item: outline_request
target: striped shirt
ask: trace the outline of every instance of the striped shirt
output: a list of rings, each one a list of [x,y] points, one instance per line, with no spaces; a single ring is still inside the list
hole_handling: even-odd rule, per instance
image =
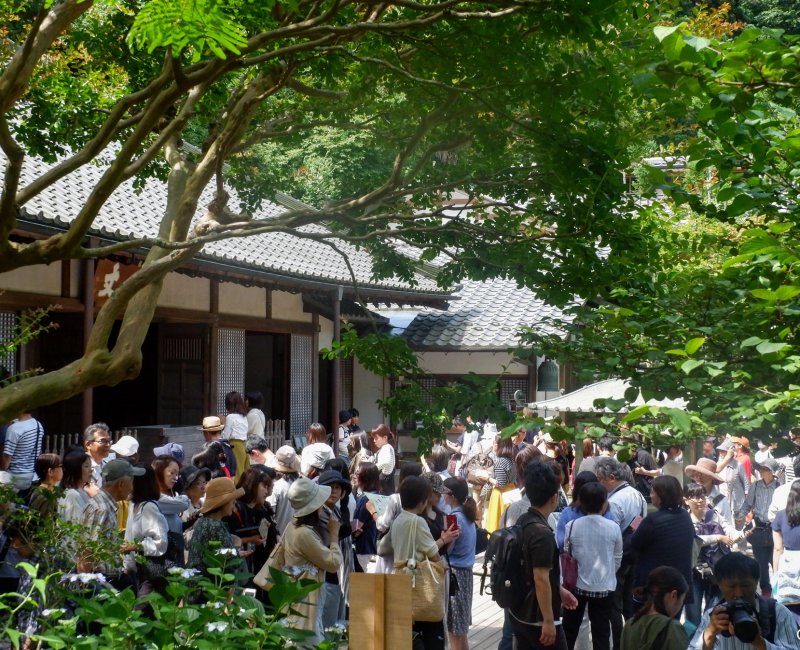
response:
[[[775,491],[778,486],[778,481],[773,479],[769,485],[765,484],[763,480],[759,480],[753,484],[746,497],[742,508],[737,515],[744,518],[748,513],[752,511],[756,520],[765,523],[769,521],[768,511]]]
[[[503,487],[514,480],[514,465],[511,459],[504,457],[495,457],[493,469],[494,477],[499,488]]]
[[[797,627],[792,614],[784,605],[777,603],[776,608],[775,633],[773,642],[766,642],[767,650],[796,650],[798,646]],[[720,634],[716,638],[711,650],[753,650],[753,645],[740,640],[734,636],[726,637]],[[710,623],[710,617],[713,610],[709,609],[704,614],[687,650],[702,650],[704,646],[703,633]],[[757,606],[760,606],[760,601],[757,601]]]
[[[7,429],[5,445],[3,453],[11,457],[8,471],[12,474],[20,474],[33,473],[35,460],[41,452],[41,446],[43,434],[43,429],[40,423],[34,418],[23,420],[18,420],[12,423]]]

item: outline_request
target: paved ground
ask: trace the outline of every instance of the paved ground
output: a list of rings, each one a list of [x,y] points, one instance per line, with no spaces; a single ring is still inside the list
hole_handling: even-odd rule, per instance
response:
[[[504,612],[491,598],[488,594],[480,595],[480,577],[482,570],[483,555],[477,557],[473,570],[474,577],[473,588],[472,626],[468,636],[470,650],[496,650],[501,638],[504,619]]]

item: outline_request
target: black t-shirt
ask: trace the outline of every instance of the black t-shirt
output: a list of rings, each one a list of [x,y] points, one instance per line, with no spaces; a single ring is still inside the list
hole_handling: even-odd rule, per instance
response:
[[[553,616],[555,621],[561,618],[560,578],[560,570],[559,553],[554,534],[547,521],[537,510],[531,508],[528,512],[528,516],[533,518],[535,523],[524,527],[524,546],[523,553],[527,569],[533,576],[533,570],[537,568],[544,568],[549,569],[549,575]],[[543,621],[543,617],[536,598],[535,584],[533,584],[531,598],[526,600],[525,612],[520,612],[518,618],[530,623]]]

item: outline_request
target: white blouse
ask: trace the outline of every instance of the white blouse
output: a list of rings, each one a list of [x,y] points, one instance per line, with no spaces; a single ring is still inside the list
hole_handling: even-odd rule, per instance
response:
[[[168,528],[166,519],[155,502],[149,501],[135,506],[131,510],[125,533],[125,541],[130,542],[140,543],[144,556],[156,557],[166,554],[168,543]],[[134,570],[136,565],[133,553],[125,554],[124,565],[127,570]]]
[[[246,441],[249,427],[247,417],[238,413],[231,413],[226,416],[225,424],[220,436],[226,440],[239,440]]]

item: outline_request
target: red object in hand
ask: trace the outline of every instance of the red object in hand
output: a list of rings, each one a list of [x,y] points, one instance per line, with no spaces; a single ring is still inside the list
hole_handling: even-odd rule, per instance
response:
[[[446,526],[448,530],[454,527],[457,528],[459,527],[457,517],[455,514],[447,514],[446,517]]]

